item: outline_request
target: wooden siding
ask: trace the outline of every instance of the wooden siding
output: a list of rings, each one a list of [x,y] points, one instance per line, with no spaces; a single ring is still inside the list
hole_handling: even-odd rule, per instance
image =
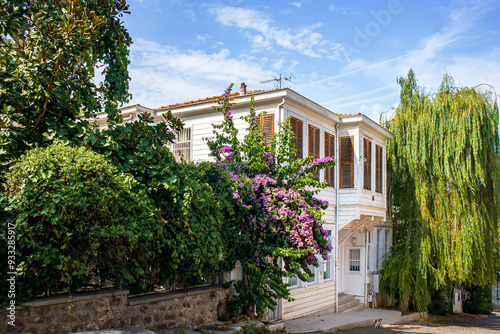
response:
[[[322,284],[312,284],[306,287],[291,289],[291,297],[295,298],[295,301],[291,302],[283,301],[283,320],[287,320],[315,313],[322,310],[336,306],[335,305],[335,281],[329,281]]]

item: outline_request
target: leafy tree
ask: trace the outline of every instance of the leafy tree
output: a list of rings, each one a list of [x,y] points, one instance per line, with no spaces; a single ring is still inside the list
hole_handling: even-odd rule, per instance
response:
[[[150,267],[156,233],[161,227],[160,216],[144,192],[130,190],[137,185],[132,177],[119,172],[100,155],[83,147],[78,148],[59,144],[54,144],[46,148],[37,148],[29,151],[17,162],[13,164],[6,176],[4,196],[0,202],[6,211],[14,214],[15,220],[7,221],[0,225],[2,244],[6,245],[7,222],[15,226],[17,278],[16,283],[19,299],[32,298],[44,292],[73,291],[81,287],[93,284],[97,286],[109,283],[122,287],[145,285],[150,278]],[[14,271],[16,267],[12,264],[9,271]],[[8,248],[3,246],[2,252]]]
[[[318,265],[318,257],[328,258],[328,253],[331,248],[327,240],[327,231],[322,228],[322,210],[329,204],[314,197],[326,185],[313,175],[315,171],[334,164],[333,158],[329,157],[315,160],[311,157],[294,160],[295,152],[292,132],[289,120],[280,125],[280,131],[274,136],[270,147],[265,146],[261,133],[260,116],[254,111],[252,99],[249,115],[243,117],[248,125],[244,139],[240,142],[230,109],[233,104],[230,100],[231,85],[218,101],[219,107],[214,108],[223,114],[223,123],[213,126],[214,138],[206,139],[217,164],[224,168],[229,175],[231,182],[229,192],[237,205],[231,221],[232,228],[227,232],[233,239],[233,257],[241,263],[244,273],[244,280],[232,282],[238,294],[234,302],[250,316],[255,305],[258,314],[262,314],[266,308],[274,309],[277,298],[285,298],[291,300],[288,285],[284,283],[284,278],[298,275],[303,281],[312,273],[308,265]]]
[[[448,285],[459,286],[463,284],[490,287],[495,277],[498,251],[498,221],[499,217],[498,174],[499,168],[498,105],[487,94],[481,93],[475,88],[456,88],[450,75],[445,75],[439,90],[435,95],[429,95],[417,86],[413,71],[409,70],[408,77],[398,79],[401,89],[401,100],[393,118],[384,124],[395,135],[387,147],[388,166],[391,192],[389,207],[393,210],[394,244],[390,258],[384,263],[382,285],[391,294],[399,299],[403,311],[413,310],[426,311],[432,294]]]
[[[0,14],[0,168],[22,155],[24,151],[35,143],[42,143],[43,135],[49,128],[59,135],[64,135],[79,116],[90,117],[101,111],[107,111],[109,122],[119,121],[120,116],[116,108],[119,103],[128,101],[128,70],[130,37],[119,18],[128,10],[125,0],[71,0],[54,1],[11,0],[1,1]],[[105,80],[97,85],[93,82],[96,69],[101,69]],[[79,126],[88,127],[88,122],[82,121]]]
[[[156,285],[174,284],[181,285],[194,285],[207,282],[210,277],[232,269],[235,261],[230,259],[227,254],[232,247],[231,238],[226,232],[233,233],[229,218],[234,210],[233,200],[227,190],[230,183],[228,175],[222,171],[221,167],[208,162],[197,164],[176,161],[169,148],[177,133],[184,125],[168,111],[161,121],[155,124],[150,114],[140,114],[136,121],[123,124],[117,124],[103,130],[93,129],[70,139],[72,142],[87,146],[100,153],[120,171],[134,177],[136,181],[134,190],[145,192],[158,210],[163,223],[158,229],[154,240],[156,252],[152,256],[152,273],[154,278],[148,288],[152,289]]]

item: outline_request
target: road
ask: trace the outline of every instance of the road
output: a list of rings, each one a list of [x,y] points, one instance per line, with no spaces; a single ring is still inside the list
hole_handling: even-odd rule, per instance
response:
[[[496,312],[485,318],[479,318],[465,314],[461,315],[453,315],[445,317],[433,316],[429,321],[423,322],[415,322],[410,324],[393,326],[386,328],[360,328],[343,331],[341,333],[350,334],[373,334],[418,333],[434,334],[437,333],[470,334],[479,334],[500,333],[500,312]]]

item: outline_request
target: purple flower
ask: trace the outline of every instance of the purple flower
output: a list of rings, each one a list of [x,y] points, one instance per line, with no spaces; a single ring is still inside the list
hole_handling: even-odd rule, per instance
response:
[[[228,145],[226,145],[222,147],[219,151],[222,153],[227,152],[225,151],[230,151],[231,149],[232,148]]]
[[[234,190],[233,194],[233,198],[236,199],[240,199],[240,196],[237,190]]]

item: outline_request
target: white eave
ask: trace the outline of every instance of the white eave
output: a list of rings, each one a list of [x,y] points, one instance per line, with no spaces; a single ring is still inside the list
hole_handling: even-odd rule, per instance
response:
[[[250,106],[251,97],[253,97],[256,105],[257,105],[267,102],[269,103],[274,100],[277,104],[281,103],[281,99],[285,98],[285,109],[287,102],[295,103],[331,119],[338,124],[340,117],[338,115],[288,88],[284,88],[280,89],[246,94],[242,96],[236,96],[232,97],[232,102],[241,107]],[[214,106],[218,106],[215,100],[210,100],[208,101],[202,101],[161,108],[156,109],[156,116],[160,116],[169,110],[178,117],[192,116],[198,114],[202,114],[212,110]]]
[[[391,132],[384,128],[374,121],[366,116],[362,114],[358,114],[356,115],[347,115],[341,117],[341,124],[353,124],[351,125],[357,124],[361,125],[362,124],[377,133],[381,134],[386,141],[392,139],[393,135]]]

